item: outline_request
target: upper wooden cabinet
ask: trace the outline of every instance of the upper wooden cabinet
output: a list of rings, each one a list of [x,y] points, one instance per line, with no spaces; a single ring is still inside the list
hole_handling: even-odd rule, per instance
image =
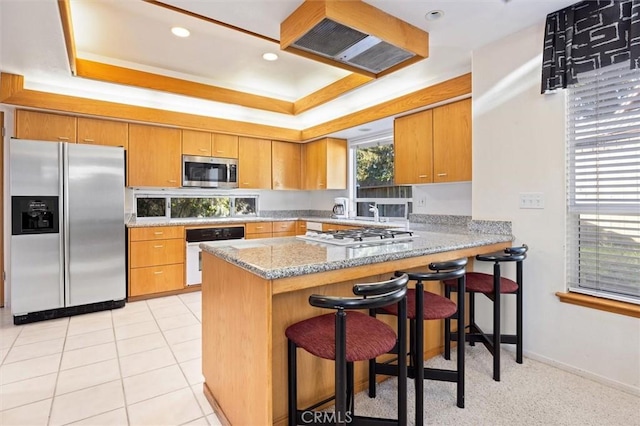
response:
[[[211,133],[198,131],[186,130],[182,130],[182,155],[205,156],[211,156],[212,138]]]
[[[272,141],[272,189],[277,190],[290,190],[301,189],[301,145],[297,143],[292,143],[277,141]]]
[[[176,129],[134,124],[129,124],[128,186],[147,187],[181,187],[181,131]]]
[[[272,168],[271,145],[271,141],[269,140],[244,137],[240,137],[238,141],[238,188],[266,189],[271,189],[271,172]]]
[[[471,180],[471,99],[466,99],[396,119],[394,123],[395,184],[411,184],[467,181]]]
[[[81,117],[77,117],[77,139],[78,143],[101,145],[122,147],[128,150],[128,123],[122,122]]]
[[[445,182],[468,181],[472,179],[472,149],[471,106],[471,98],[438,107],[433,110],[433,160],[434,182]]]
[[[432,153],[433,143],[432,129],[433,115],[432,110],[426,110],[418,113],[396,119],[394,123],[394,174],[395,183],[399,185],[404,184],[427,183],[433,182],[433,157]]]
[[[77,140],[76,125],[77,117],[24,110],[16,110],[15,123],[15,136],[20,139],[25,139],[62,142],[70,142],[75,143]]]
[[[346,189],[347,185],[346,179],[347,169],[347,141],[342,139],[329,138],[325,138],[305,144],[302,148],[303,180],[303,189],[311,190],[320,189]]]
[[[235,135],[220,134],[214,133],[212,135],[212,157],[234,158],[238,158],[239,154],[239,137]]]

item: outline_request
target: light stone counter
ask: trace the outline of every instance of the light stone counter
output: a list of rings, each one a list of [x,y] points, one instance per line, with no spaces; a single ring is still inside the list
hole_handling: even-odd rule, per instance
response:
[[[274,238],[254,240],[239,240],[229,241],[228,245],[217,242],[215,246],[203,242],[200,247],[205,251],[253,273],[263,279],[277,279],[347,268],[420,256],[513,241],[511,235],[486,234],[472,233],[462,228],[451,228],[449,232],[415,231],[412,240],[389,244],[375,245],[365,244],[354,246],[339,246],[302,240],[296,237]]]
[[[126,226],[130,228],[137,227],[179,226],[197,226],[202,225],[206,226],[215,225],[231,225],[240,223],[259,222],[286,221],[293,221],[302,220],[311,222],[328,223],[347,225],[373,227],[405,227],[406,222],[376,222],[364,220],[342,219],[336,219],[325,217],[289,217],[247,216],[238,216],[234,217],[214,218],[200,219],[196,218],[174,219],[143,219],[139,220],[132,218],[126,222]]]

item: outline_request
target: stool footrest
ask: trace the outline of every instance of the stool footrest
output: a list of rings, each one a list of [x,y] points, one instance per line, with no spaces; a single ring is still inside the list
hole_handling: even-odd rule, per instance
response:
[[[458,378],[457,370],[449,370],[424,367],[423,370],[425,379],[452,382],[457,382]],[[398,372],[398,366],[393,364],[383,363],[376,363],[376,374],[392,376],[397,376]],[[407,372],[407,377],[413,379],[416,377],[416,367],[408,367]]]

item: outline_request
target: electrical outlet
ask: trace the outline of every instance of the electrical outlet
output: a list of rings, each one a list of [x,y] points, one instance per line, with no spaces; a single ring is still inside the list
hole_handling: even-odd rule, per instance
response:
[[[426,205],[426,197],[418,197],[416,205],[419,207],[425,207]]]
[[[544,209],[545,206],[544,195],[543,193],[519,193],[519,209]]]

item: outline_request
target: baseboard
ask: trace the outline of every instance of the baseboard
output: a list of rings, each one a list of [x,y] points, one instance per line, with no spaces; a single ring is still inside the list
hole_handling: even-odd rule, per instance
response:
[[[534,360],[560,369],[597,382],[602,384],[625,392],[636,396],[640,396],[640,388],[613,380],[575,367],[532,352],[524,351],[523,354],[526,357]]]

